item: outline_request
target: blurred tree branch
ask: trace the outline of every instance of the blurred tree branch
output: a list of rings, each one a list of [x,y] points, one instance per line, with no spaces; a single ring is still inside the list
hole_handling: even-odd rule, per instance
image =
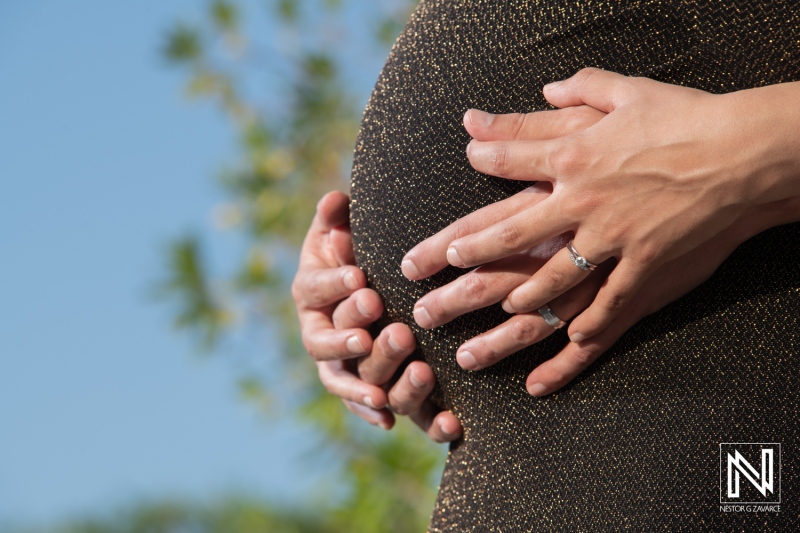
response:
[[[381,532],[424,531],[431,510],[442,452],[427,442],[421,432],[404,422],[388,436],[353,418],[340,403],[320,386],[313,363],[303,350],[289,292],[298,249],[320,196],[329,189],[346,189],[360,113],[352,84],[346,83],[341,72],[352,57],[342,57],[343,42],[331,42],[324,35],[336,35],[340,39],[358,39],[352,28],[366,25],[373,29],[369,49],[363,42],[358,45],[384,57],[415,3],[410,0],[269,0],[267,16],[277,35],[302,35],[296,46],[281,46],[281,42],[257,43],[245,31],[248,15],[236,1],[214,0],[208,4],[202,24],[177,22],[167,35],[161,52],[170,64],[185,71],[187,96],[217,104],[237,132],[239,151],[234,162],[218,178],[227,201],[215,211],[219,226],[240,233],[248,246],[235,271],[219,276],[209,271],[203,235],[191,235],[176,240],[168,253],[168,270],[158,290],[175,308],[175,325],[193,335],[204,349],[213,353],[220,341],[245,322],[264,325],[267,317],[283,337],[271,360],[272,368],[265,374],[244,375],[241,382],[244,397],[267,406],[287,376],[291,378],[291,415],[306,420],[318,428],[326,451],[334,450],[343,464],[342,479],[330,480],[339,497],[316,503],[316,516],[325,517],[313,524],[314,531]],[[270,84],[252,91],[252,79],[266,75]],[[292,529],[285,527],[279,531],[305,531],[301,513]],[[258,105],[265,94],[267,103]]]

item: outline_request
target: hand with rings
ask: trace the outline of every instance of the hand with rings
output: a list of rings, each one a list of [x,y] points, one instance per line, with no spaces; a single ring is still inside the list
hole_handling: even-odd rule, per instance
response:
[[[533,187],[468,215],[411,249],[403,260],[403,273],[411,279],[424,279],[448,265],[477,269],[419,299],[414,316],[421,327],[435,327],[469,311],[501,301],[504,309],[513,315],[506,323],[461,345],[456,356],[462,367],[476,371],[551,334],[557,321],[572,319],[568,332],[571,342],[557,355],[534,370],[527,381],[530,394],[545,395],[565,385],[613,344],[634,323],[686,293],[707,279],[739,244],[767,228],[796,220],[800,190],[795,167],[781,174],[775,169],[790,163],[781,159],[781,140],[768,130],[776,122],[780,107],[766,101],[781,95],[745,92],[722,95],[587,68],[570,79],[545,87],[545,97],[560,110],[517,115],[492,115],[471,109],[463,123],[473,138],[466,153],[474,169],[500,178],[534,181]],[[741,116],[745,103],[767,109],[755,118]]]

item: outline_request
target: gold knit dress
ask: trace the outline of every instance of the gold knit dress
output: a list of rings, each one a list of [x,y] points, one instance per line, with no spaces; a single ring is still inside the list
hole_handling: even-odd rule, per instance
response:
[[[540,91],[545,83],[566,78],[587,65],[720,93],[800,79],[800,4],[786,1],[423,0],[395,45],[367,106],[357,143],[352,178],[351,220],[357,261],[384,300],[387,311],[379,327],[399,320],[410,325],[419,343],[418,355],[431,365],[437,377],[434,401],[454,412],[464,425],[464,437],[451,445],[430,527],[431,532],[700,531],[800,531],[800,484],[797,480],[800,366],[800,223],[774,228],[743,244],[704,285],[633,327],[611,350],[562,391],[542,399],[528,396],[525,378],[537,364],[553,356],[568,341],[563,330],[487,369],[469,373],[458,366],[454,355],[460,343],[507,320],[499,304],[467,315],[434,330],[422,330],[413,323],[412,310],[416,299],[464,273],[452,267],[425,281],[412,282],[401,276],[400,261],[408,249],[458,219],[529,185],[487,176],[472,170],[464,153],[469,138],[461,123],[466,110],[473,107],[496,113],[525,112],[549,108]],[[720,506],[722,471],[720,443],[781,443],[780,512],[723,512]],[[743,477],[742,490],[755,490]]]

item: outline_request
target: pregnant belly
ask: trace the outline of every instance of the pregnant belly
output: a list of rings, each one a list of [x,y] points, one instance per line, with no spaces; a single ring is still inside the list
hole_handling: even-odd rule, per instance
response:
[[[422,2],[395,46],[378,81],[364,115],[353,166],[351,220],[357,261],[371,284],[383,297],[386,309],[383,325],[396,321],[406,322],[418,337],[419,355],[431,365],[440,380],[434,397],[445,407],[454,408],[471,396],[470,377],[455,363],[455,351],[462,342],[503,322],[508,317],[497,305],[471,313],[433,331],[417,329],[411,315],[415,301],[427,292],[454,279],[463,272],[450,267],[429,280],[418,282],[407,281],[400,272],[401,259],[411,247],[453,222],[483,206],[505,198],[529,185],[479,174],[470,167],[464,151],[469,139],[461,124],[465,111],[474,107],[498,113],[523,112],[548,108],[540,89],[547,82],[568,77],[581,67],[593,65],[624,73],[657,72],[700,45],[692,16],[685,8],[671,10],[662,3],[619,2],[590,7],[575,2],[521,3],[434,0]],[[524,376],[536,362],[552,355],[567,341],[564,331],[482,373],[507,375],[514,367],[515,383],[524,391]],[[614,26],[607,20],[615,8],[617,13]]]
[[[800,314],[800,224],[776,228],[742,245],[706,284],[633,327],[612,349],[560,393],[535,399],[524,390],[525,377],[537,364],[556,353],[567,341],[564,330],[479,372],[462,371],[454,357],[460,343],[501,323],[508,316],[496,305],[469,314],[434,330],[417,329],[412,316],[413,304],[425,293],[455,279],[463,272],[450,267],[428,280],[412,283],[400,274],[401,257],[414,245],[476,209],[504,198],[528,185],[481,175],[470,168],[464,151],[469,139],[461,124],[465,110],[475,107],[498,113],[545,109],[540,87],[589,65],[719,92],[798,79],[797,61],[783,58],[784,51],[796,49],[799,23],[790,2],[745,2],[730,10],[727,2],[523,2],[423,0],[392,51],[364,115],[353,165],[351,219],[357,262],[386,303],[382,325],[401,320],[411,327],[418,340],[418,354],[432,366],[438,380],[433,399],[460,418],[466,436],[451,447],[431,531],[473,531],[478,523],[493,531],[564,531],[591,524],[592,531],[618,531],[623,515],[631,531],[653,531],[659,518],[673,530],[696,530],[700,515],[708,525],[724,518],[716,510],[720,472],[718,447],[720,442],[784,442],[787,458],[796,456],[800,414],[797,318]],[[791,488],[797,466],[785,462],[784,489]],[[739,42],[731,52],[731,36],[755,41]],[[757,33],[769,24],[769,35]],[[795,522],[797,513],[783,513]]]

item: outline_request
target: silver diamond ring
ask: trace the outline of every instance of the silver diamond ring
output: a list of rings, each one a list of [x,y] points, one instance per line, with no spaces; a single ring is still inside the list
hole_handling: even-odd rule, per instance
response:
[[[569,241],[567,245],[569,256],[573,263],[580,269],[585,271],[589,271],[593,270],[598,267],[596,264],[592,263],[578,253],[573,244],[573,241]]]
[[[548,305],[546,305],[538,309],[539,314],[540,314],[547,324],[554,328],[554,329],[558,329],[564,326],[565,322],[563,321],[555,315]]]

